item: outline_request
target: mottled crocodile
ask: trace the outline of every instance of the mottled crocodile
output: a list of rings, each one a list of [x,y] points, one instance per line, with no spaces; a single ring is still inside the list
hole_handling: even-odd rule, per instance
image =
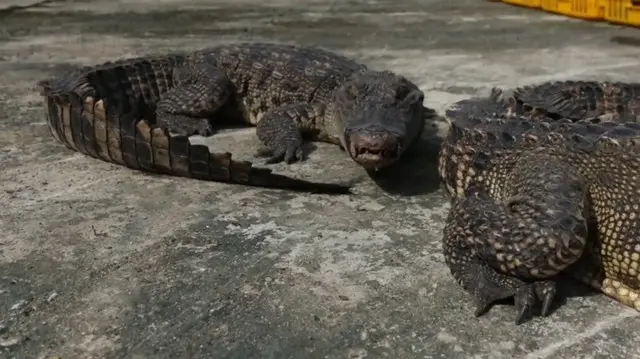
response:
[[[445,224],[443,243],[446,262],[453,276],[476,300],[476,317],[486,312],[494,301],[513,296],[517,310],[516,323],[521,323],[534,306],[542,302],[541,315],[547,315],[556,292],[555,277],[562,272],[568,273],[624,304],[640,310],[640,147],[640,124],[633,122],[602,121],[610,112],[633,115],[633,96],[622,95],[630,101],[618,101],[618,106],[595,106],[605,98],[602,94],[585,96],[594,85],[580,89],[576,82],[567,82],[567,89],[585,97],[567,97],[564,102],[557,98],[552,101],[555,107],[545,106],[544,100],[527,107],[544,109],[538,113],[523,111],[517,107],[524,104],[522,93],[539,93],[559,84],[531,86],[514,92],[514,96],[503,96],[501,89],[493,89],[490,96],[461,100],[445,112],[451,127],[439,154],[439,174],[452,199],[452,207]]]
[[[275,175],[268,170],[255,168],[248,162],[232,162],[230,153],[212,154],[203,146],[189,145],[188,136],[195,134],[206,136],[213,134],[214,125],[229,121],[237,121],[256,126],[258,138],[266,145],[258,154],[270,156],[266,163],[285,161],[289,163],[302,158],[303,134],[310,139],[336,144],[347,151],[354,161],[367,169],[378,169],[395,162],[420,135],[427,117],[434,112],[423,106],[424,93],[403,76],[389,71],[375,71],[345,57],[323,49],[290,45],[262,43],[243,43],[202,49],[190,52],[123,59],[72,71],[60,77],[40,82],[47,102],[49,124],[56,138],[71,148],[94,157],[138,169],[210,180],[242,183],[251,185],[344,192],[345,186],[306,182]]]

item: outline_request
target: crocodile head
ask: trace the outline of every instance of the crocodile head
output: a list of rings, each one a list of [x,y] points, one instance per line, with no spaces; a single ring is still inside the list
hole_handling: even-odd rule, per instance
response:
[[[419,135],[424,125],[425,109],[423,105],[424,93],[414,84],[402,76],[386,71],[376,72],[369,71],[357,73],[337,90],[335,107],[337,116],[344,127],[341,140],[342,145],[354,161],[367,169],[379,169],[387,166],[398,160],[404,151]]]

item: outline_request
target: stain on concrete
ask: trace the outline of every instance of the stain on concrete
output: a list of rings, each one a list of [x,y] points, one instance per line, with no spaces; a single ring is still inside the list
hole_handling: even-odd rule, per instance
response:
[[[634,357],[640,354],[634,340],[639,329],[637,312],[573,283],[562,287],[566,301],[550,316],[515,327],[513,306],[498,305],[482,318],[474,318],[471,299],[455,284],[444,263],[440,241],[448,205],[434,173],[438,137],[447,132],[442,120],[430,125],[428,142],[387,173],[371,177],[334,146],[320,144],[305,163],[270,166],[277,172],[323,181],[359,180],[355,196],[313,196],[145,174],[76,154],[55,142],[48,131],[34,82],[80,65],[152,53],[192,49],[226,42],[255,40],[320,45],[357,58],[373,67],[388,68],[405,74],[426,92],[426,105],[440,111],[456,100],[487,91],[492,86],[513,86],[552,79],[591,78],[628,80],[637,75],[637,49],[610,43],[611,36],[632,36],[636,30],[578,21],[495,3],[475,1],[308,1],[279,0],[273,2],[184,0],[108,2],[94,1],[55,1],[4,16],[0,28],[0,204],[0,356],[10,358],[472,358]],[[231,150],[237,158],[252,160],[257,144],[253,128],[192,139],[217,151]]]

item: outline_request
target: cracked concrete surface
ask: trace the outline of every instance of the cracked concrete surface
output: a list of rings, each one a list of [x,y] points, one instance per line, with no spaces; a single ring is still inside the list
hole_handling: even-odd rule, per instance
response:
[[[0,16],[0,181],[0,230],[0,356],[4,358],[564,358],[640,358],[636,341],[640,320],[636,312],[570,281],[560,289],[567,298],[548,318],[535,318],[520,326],[514,326],[514,307],[499,304],[483,317],[474,318],[471,300],[452,279],[441,256],[441,231],[448,207],[434,172],[438,137],[429,137],[425,155],[408,157],[396,172],[403,175],[373,180],[336,148],[320,143],[304,164],[271,166],[277,171],[300,177],[331,181],[360,178],[355,196],[307,196],[278,191],[148,175],[73,153],[54,141],[44,122],[42,104],[33,83],[75,65],[177,49],[190,49],[231,41],[261,40],[319,45],[357,58],[373,67],[388,68],[407,75],[427,93],[426,104],[440,111],[455,100],[485,92],[493,85],[511,86],[554,79],[579,78],[638,80],[639,49],[609,43],[611,35],[637,35],[637,30],[581,21],[478,0],[446,1],[442,0],[300,1],[153,1],[56,1]],[[249,159],[257,145],[253,128],[193,139],[220,151],[230,150],[240,158]],[[437,136],[447,129],[436,122]]]

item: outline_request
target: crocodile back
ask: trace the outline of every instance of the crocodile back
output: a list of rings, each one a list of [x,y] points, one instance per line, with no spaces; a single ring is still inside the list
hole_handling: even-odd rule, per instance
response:
[[[101,160],[144,171],[211,181],[245,184],[310,192],[336,194],[349,193],[350,185],[310,182],[272,173],[270,169],[253,167],[251,161],[233,161],[230,153],[211,153],[206,145],[191,144],[187,136],[170,135],[168,129],[155,125],[155,105],[161,95],[173,87],[173,69],[187,61],[204,56],[206,50],[186,55],[181,54],[120,60],[74,70],[59,77],[38,82],[45,102],[46,119],[53,136],[70,149]]]

